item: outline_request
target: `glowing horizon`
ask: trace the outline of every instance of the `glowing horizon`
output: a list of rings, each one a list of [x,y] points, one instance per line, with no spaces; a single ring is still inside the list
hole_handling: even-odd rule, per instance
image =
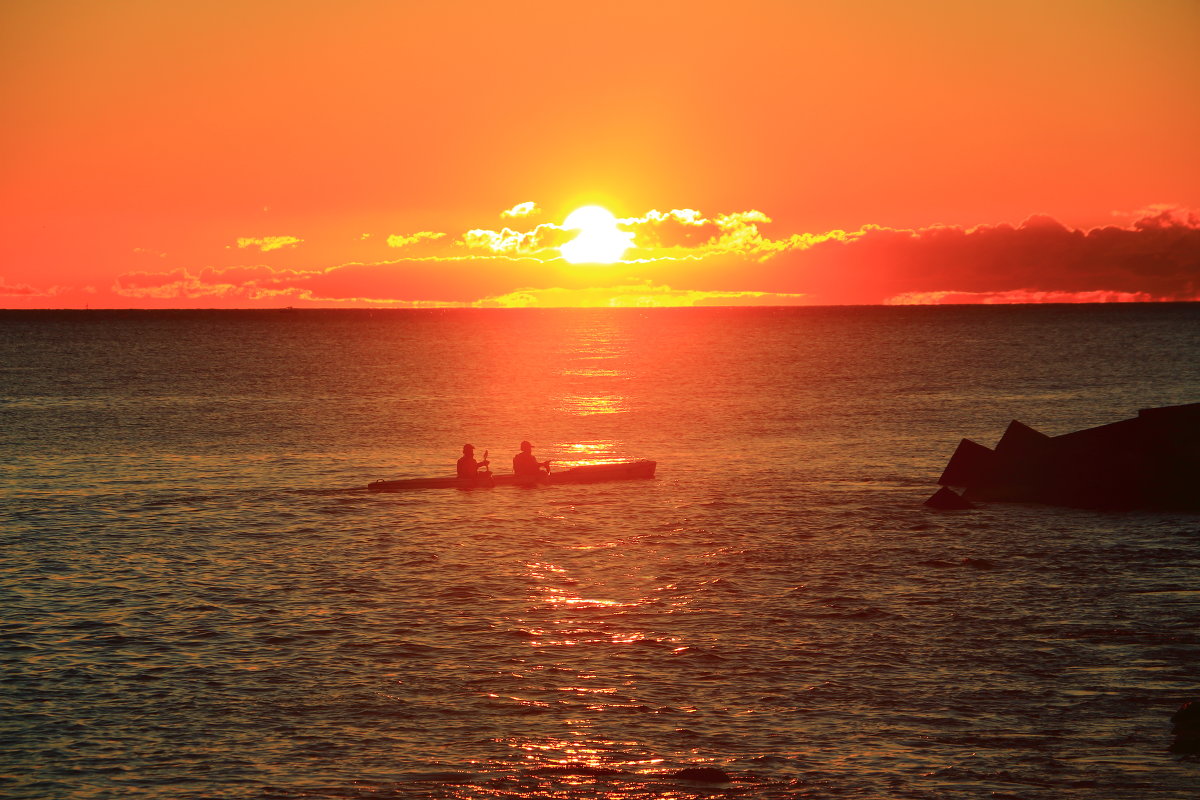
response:
[[[169,308],[373,307],[412,308],[461,307],[669,307],[723,305],[869,305],[1140,302],[1200,300],[1194,254],[1200,253],[1200,213],[1159,207],[1118,223],[1087,230],[1071,229],[1050,218],[1036,215],[1016,225],[941,226],[903,231],[870,225],[856,231],[772,235],[770,217],[756,210],[707,217],[696,209],[655,210],[619,221],[626,230],[617,230],[610,213],[587,212],[581,229],[596,231],[602,246],[613,248],[602,257],[593,252],[577,266],[564,250],[580,237],[579,220],[561,224],[528,220],[516,227],[478,228],[458,233],[423,231],[381,237],[389,257],[307,268],[286,267],[307,245],[299,236],[272,236],[242,239],[227,266],[130,271],[118,274],[110,288],[40,293],[31,285],[0,285],[12,297],[33,301],[16,307]],[[1131,256],[1153,264],[1153,274],[1129,270]],[[252,250],[258,263],[241,263],[235,252]],[[359,236],[345,246],[371,247],[371,236]],[[620,249],[623,259],[609,261]]]

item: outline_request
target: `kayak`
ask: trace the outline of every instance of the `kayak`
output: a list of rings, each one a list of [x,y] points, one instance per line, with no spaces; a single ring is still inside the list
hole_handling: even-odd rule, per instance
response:
[[[455,488],[464,489],[512,485],[520,486],[577,484],[621,480],[649,479],[654,477],[656,462],[651,460],[641,460],[604,464],[579,466],[534,477],[518,476],[514,474],[482,475],[474,479],[461,479],[457,477],[429,478],[419,478],[372,482],[365,488],[372,492],[398,492],[411,490]]]

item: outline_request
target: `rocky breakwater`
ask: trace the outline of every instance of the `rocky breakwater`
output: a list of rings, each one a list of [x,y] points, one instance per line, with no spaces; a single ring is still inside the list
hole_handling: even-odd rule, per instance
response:
[[[1048,436],[1014,419],[994,449],[963,438],[938,481],[943,488],[926,502],[937,508],[961,508],[973,501],[1032,502],[1092,509],[1200,511],[1200,402],[1191,404],[1139,410],[1137,417],[1058,436]]]

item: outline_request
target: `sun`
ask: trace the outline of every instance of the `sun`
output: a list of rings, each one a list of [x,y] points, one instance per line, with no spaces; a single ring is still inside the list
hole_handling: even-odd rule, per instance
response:
[[[567,216],[562,227],[567,230],[578,230],[576,237],[559,248],[565,260],[573,264],[610,264],[620,260],[628,248],[632,246],[633,233],[619,230],[617,218],[609,211],[599,206],[590,205],[579,208]]]

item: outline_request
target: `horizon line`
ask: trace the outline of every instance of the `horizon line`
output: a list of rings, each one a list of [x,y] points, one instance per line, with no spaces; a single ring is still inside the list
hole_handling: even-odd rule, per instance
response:
[[[345,311],[390,312],[483,311],[619,310],[630,311],[709,309],[792,310],[824,308],[965,308],[1035,306],[1040,307],[1063,306],[1154,306],[1200,304],[1200,299],[1166,300],[1092,301],[977,303],[915,303],[893,304],[884,303],[862,304],[790,304],[770,305],[736,304],[578,306],[509,306],[433,305],[412,307],[328,306],[216,307],[168,307],[158,308],[136,307],[57,307],[35,308],[0,307],[0,312],[81,312],[104,311],[141,312],[220,311],[255,312]]]

